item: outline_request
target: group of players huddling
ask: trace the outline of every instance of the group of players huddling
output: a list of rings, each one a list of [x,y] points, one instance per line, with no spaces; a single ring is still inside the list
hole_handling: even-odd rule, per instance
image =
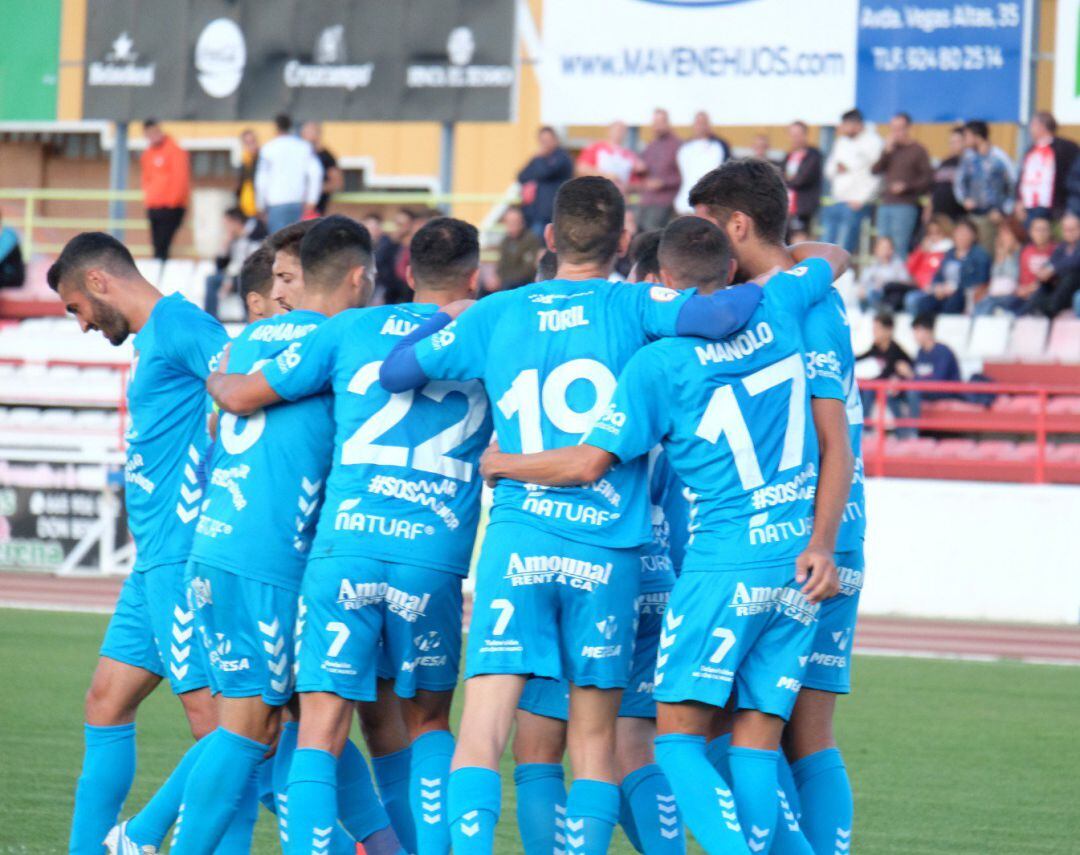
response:
[[[250,323],[231,343],[219,323],[179,296],[164,297],[139,274],[125,246],[100,232],[74,237],[49,272],[49,282],[82,325],[119,344],[134,332],[125,498],[138,560],[121,593],[87,698],[84,761],[76,792],[70,853],[156,853],[172,828],[172,853],[246,853],[260,802],[277,815],[282,847],[291,855],[386,854],[493,853],[501,805],[500,760],[513,731],[518,824],[526,855],[604,853],[617,823],[645,855],[686,852],[685,824],[708,853],[849,853],[853,810],[849,782],[832,734],[833,702],[850,688],[850,652],[862,575],[861,413],[845,312],[831,282],[847,267],[847,252],[825,244],[784,245],[788,197],[777,170],[761,160],[735,160],[706,175],[690,194],[696,213],[636,242],[631,283],[608,281],[616,258],[627,252],[623,196],[606,178],[579,177],[560,188],[546,239],[557,267],[535,284],[474,301],[480,245],[475,227],[450,217],[430,221],[410,242],[413,303],[365,308],[373,289],[372,245],[365,227],[342,215],[296,224],[271,235],[239,275]],[[145,808],[117,823],[135,772],[135,710],[164,676],[178,695],[197,740]],[[483,480],[495,486],[489,522],[479,550],[460,733],[450,731],[450,707],[461,660],[463,584],[475,545]],[[355,709],[375,774],[348,735]],[[565,751],[574,775],[568,792],[562,774]]]

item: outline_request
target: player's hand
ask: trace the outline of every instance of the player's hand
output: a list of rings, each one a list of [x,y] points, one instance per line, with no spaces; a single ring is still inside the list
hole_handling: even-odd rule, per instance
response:
[[[796,560],[796,582],[802,585],[802,592],[810,602],[816,603],[838,594],[840,587],[836,566],[832,553],[810,545]]]
[[[494,488],[500,479],[498,471],[498,456],[502,454],[497,442],[493,440],[481,457],[480,462],[480,471],[485,482],[489,487]]]

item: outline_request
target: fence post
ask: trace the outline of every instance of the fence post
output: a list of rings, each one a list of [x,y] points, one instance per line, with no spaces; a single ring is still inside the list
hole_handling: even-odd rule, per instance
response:
[[[1035,470],[1035,482],[1039,484],[1046,484],[1046,442],[1047,438],[1046,419],[1046,412],[1048,401],[1048,392],[1041,388],[1038,392],[1038,400],[1039,404],[1036,416],[1036,447]]]
[[[876,458],[875,473],[877,477],[882,477],[884,472],[885,436],[885,414],[887,403],[887,396],[884,385],[878,385],[875,391],[876,406],[875,411],[876,447],[877,451]]]
[[[32,190],[28,190],[25,199],[23,226],[24,232],[24,241],[25,257],[28,264],[32,260],[33,254],[34,239],[33,235],[34,225],[34,218],[36,202],[36,193]]]

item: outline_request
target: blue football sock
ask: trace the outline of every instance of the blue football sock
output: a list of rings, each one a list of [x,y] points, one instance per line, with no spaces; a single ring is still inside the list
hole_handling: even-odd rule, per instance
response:
[[[337,814],[345,828],[355,840],[365,842],[368,837],[392,824],[375,790],[368,766],[358,747],[351,740],[347,740],[337,767]]]
[[[637,829],[631,805],[627,798],[625,790],[620,787],[620,806],[619,823],[622,827],[627,838],[634,850],[643,855],[644,851],[641,842]]]
[[[738,812],[748,845],[755,855],[763,855],[771,850],[779,817],[777,762],[778,752],[737,746],[731,746],[728,752]]]
[[[288,822],[289,818],[288,796],[287,792],[290,769],[297,743],[298,731],[298,722],[290,721],[283,724],[275,755],[271,758],[273,763],[272,774],[272,784],[277,808],[275,812],[277,816],[279,837],[283,852],[289,852]]]
[[[288,852],[298,855],[308,855],[313,851],[324,851],[328,849],[337,823],[337,758],[328,752],[309,748],[297,748],[293,755],[289,773],[287,793],[288,825]]]
[[[849,852],[853,820],[853,798],[849,779],[839,748],[830,748],[809,755],[792,764],[792,772],[798,789],[802,807],[801,826],[815,852]]]
[[[98,855],[102,851],[104,838],[116,822],[135,775],[136,762],[135,723],[101,727],[84,724],[84,755],[82,769],[76,786],[74,810],[69,845],[70,855]]]
[[[494,851],[494,835],[501,809],[501,780],[497,771],[481,767],[465,767],[453,771],[450,776],[447,801],[453,852],[457,855],[487,855]]]
[[[655,764],[649,764],[634,771],[623,780],[621,789],[630,806],[637,833],[642,847],[639,851],[644,851],[652,855],[673,855],[686,852],[686,842],[673,791],[661,768]]]
[[[710,763],[726,782],[731,782],[731,774],[727,754],[731,741],[731,734],[728,733],[709,741],[706,746],[706,755]]]
[[[525,855],[551,855],[553,850],[562,849],[565,843],[565,816],[566,794],[564,779],[564,770],[561,764],[532,763],[519,765],[515,768],[514,777],[516,789],[517,819]]]
[[[260,761],[249,777],[248,782],[241,796],[239,804],[214,851],[216,855],[250,855],[255,826],[259,813],[259,773],[264,761]]]
[[[704,737],[685,734],[667,734],[655,738],[656,760],[672,787],[682,817],[700,845],[709,853],[745,852],[745,844],[731,787],[706,757]]]
[[[213,737],[213,732],[197,742],[190,748],[170,775],[149,801],[128,823],[126,831],[128,837],[141,846],[151,845],[159,849],[169,830],[176,821],[182,801],[184,788],[190,772]]]
[[[778,764],[777,768],[779,787],[784,792],[784,796],[788,804],[788,810],[794,814],[797,820],[801,817],[802,808],[798,788],[793,776],[791,765],[781,749],[778,758]]]
[[[273,773],[276,756],[265,758],[260,764],[257,771],[257,789],[259,802],[272,814],[277,815],[277,801],[273,783]]]
[[[234,733],[222,727],[218,727],[213,738],[191,770],[184,790],[183,801],[185,818],[171,850],[176,855],[211,852],[222,839],[246,795],[255,800],[254,777],[256,768],[269,748],[267,744],[257,742]]]
[[[619,788],[611,783],[586,779],[575,779],[569,789],[566,813],[566,855],[605,855],[609,848],[614,827],[618,821],[620,796]]]
[[[440,730],[424,733],[414,741],[411,748],[410,801],[412,815],[416,824],[417,851],[426,855],[446,855],[450,850],[449,824],[446,818],[445,801],[451,761],[455,746],[455,739],[449,731]]]
[[[372,765],[379,793],[394,830],[403,847],[410,853],[417,852],[415,826],[409,800],[409,787],[411,763],[411,750],[407,748],[381,757],[372,757]]]

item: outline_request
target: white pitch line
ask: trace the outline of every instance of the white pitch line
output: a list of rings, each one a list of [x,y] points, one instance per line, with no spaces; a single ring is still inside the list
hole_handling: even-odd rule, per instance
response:
[[[1080,666],[1080,660],[1026,656],[1020,657],[1002,655],[963,653],[957,653],[866,647],[858,647],[854,652],[863,655],[899,658],[912,658],[934,660],[945,660],[989,663],[1012,661],[1037,665],[1052,665],[1073,667]]]
[[[97,614],[113,614],[114,606],[104,606],[73,605],[69,603],[42,602],[0,599],[0,608],[19,610],[78,613]]]

